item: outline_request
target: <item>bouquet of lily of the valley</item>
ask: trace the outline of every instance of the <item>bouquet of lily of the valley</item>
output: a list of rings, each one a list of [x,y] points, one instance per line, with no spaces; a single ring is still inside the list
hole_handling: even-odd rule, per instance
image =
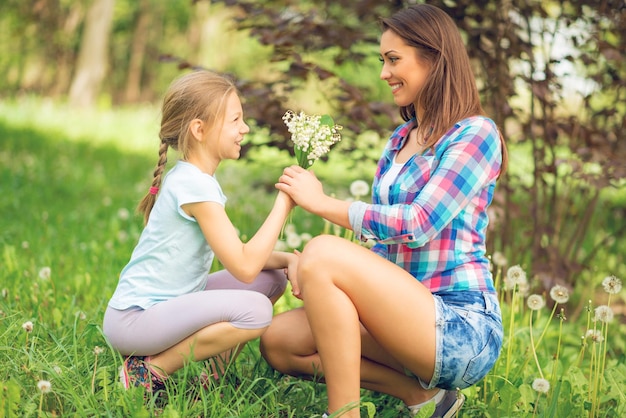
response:
[[[331,146],[342,139],[339,133],[343,126],[336,125],[331,117],[327,115],[306,115],[303,111],[296,115],[293,111],[289,110],[284,114],[283,119],[291,135],[291,139],[294,144],[294,150],[298,165],[306,169],[313,165],[315,161],[324,155],[329,152]]]

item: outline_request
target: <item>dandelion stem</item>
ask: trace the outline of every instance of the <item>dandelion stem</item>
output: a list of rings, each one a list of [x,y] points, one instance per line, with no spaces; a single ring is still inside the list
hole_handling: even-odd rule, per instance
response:
[[[542,332],[542,333],[537,341],[536,346],[532,348],[534,348],[540,344],[547,331],[549,325],[551,321],[554,316],[558,303],[555,303],[550,315]]]
[[[512,293],[510,313],[509,333],[507,350],[506,371],[505,375],[508,379],[510,369],[511,355],[513,340],[514,321],[515,315],[515,308],[516,294],[517,286],[515,286]]]
[[[556,378],[556,374],[558,366],[558,362],[560,353],[560,347],[562,335],[562,331],[564,318],[565,318],[563,313],[564,309],[562,307],[561,309],[561,313],[559,317],[560,318],[559,329],[558,339],[557,346],[557,350],[556,355],[554,361],[554,366],[552,371],[552,375],[551,382],[552,386],[555,386]]]
[[[529,329],[531,343],[531,347],[536,364],[541,378],[544,379],[544,376],[538,359],[536,351],[536,347],[534,343],[533,330],[533,325],[532,321],[533,315],[533,311],[530,312]]]
[[[95,383],[97,367],[97,362],[98,356],[96,353],[94,361],[94,369],[92,377],[91,386],[92,395],[94,392],[95,394]]]

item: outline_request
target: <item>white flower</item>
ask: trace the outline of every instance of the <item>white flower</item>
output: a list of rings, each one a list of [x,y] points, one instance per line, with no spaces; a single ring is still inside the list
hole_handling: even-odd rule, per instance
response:
[[[516,265],[510,267],[507,271],[506,279],[504,279],[505,283],[507,289],[514,289],[515,285],[518,285],[527,282],[526,274],[524,270],[522,269],[520,265]]]
[[[63,372],[60,366],[56,365],[54,366],[53,367],[53,371],[57,374],[59,375],[63,373]]]
[[[93,350],[93,351],[96,356],[103,353],[104,351],[104,349],[103,348],[99,346],[95,346]]]
[[[34,325],[33,324],[31,321],[27,321],[22,324],[22,328],[28,333],[32,332],[33,330]]]
[[[492,261],[494,265],[498,267],[502,267],[506,266],[508,262],[504,254],[498,251],[495,251],[492,256]]]
[[[594,319],[595,321],[599,321],[605,323],[611,323],[614,317],[614,313],[608,305],[602,305],[595,308],[595,315]]]
[[[37,384],[38,389],[43,393],[47,393],[51,391],[51,382],[46,380],[40,380]]]
[[[585,337],[591,339],[593,342],[600,343],[604,340],[601,331],[597,330],[589,329],[586,333]]]
[[[557,303],[562,304],[566,303],[569,299],[569,293],[568,289],[563,286],[559,285],[555,285],[550,291],[550,295],[553,300]]]
[[[300,234],[300,237],[303,242],[308,242],[312,239],[312,235],[309,233],[305,233],[307,232]]]
[[[38,277],[43,280],[47,280],[50,279],[51,275],[51,268],[47,266],[45,267],[44,267],[39,270]]]
[[[607,277],[602,281],[602,285],[605,291],[610,294],[616,294],[620,292],[622,287],[622,283],[620,279],[613,275]]]
[[[545,305],[545,301],[543,297],[542,296],[537,294],[533,294],[528,297],[527,302],[528,307],[532,310],[538,310],[542,309]]]
[[[307,115],[303,112],[297,115],[289,109],[282,118],[286,125],[290,133],[298,163],[302,168],[308,168],[318,159],[329,152],[331,146],[342,139],[339,133],[342,127],[335,124],[331,117],[327,115],[320,116],[316,115],[311,116]]]
[[[536,391],[542,393],[546,393],[548,392],[550,388],[550,384],[548,380],[541,378],[537,378],[533,381],[532,386],[532,388]]]
[[[366,181],[362,180],[356,180],[351,183],[350,188],[350,192],[353,197],[357,199],[361,197],[366,196],[369,192],[369,185]]]

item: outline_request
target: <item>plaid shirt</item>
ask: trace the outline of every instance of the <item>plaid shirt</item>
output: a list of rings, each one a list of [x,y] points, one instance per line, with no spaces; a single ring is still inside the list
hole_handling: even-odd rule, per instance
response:
[[[379,161],[372,187],[373,203],[355,202],[350,206],[350,221],[358,239],[373,239],[377,241],[372,250],[405,269],[433,292],[471,290],[495,292],[485,248],[485,235],[488,222],[487,209],[492,200],[497,177],[500,171],[502,155],[498,131],[493,121],[485,117],[477,116],[460,121],[437,142],[434,148],[412,157],[406,162],[389,190],[389,204],[382,204],[380,198],[380,177],[388,170],[416,123],[415,118],[398,127],[392,135]]]

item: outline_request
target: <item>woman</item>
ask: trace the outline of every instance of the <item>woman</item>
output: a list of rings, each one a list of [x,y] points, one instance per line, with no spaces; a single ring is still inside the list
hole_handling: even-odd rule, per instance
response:
[[[343,417],[359,417],[360,387],[386,393],[403,400],[413,415],[429,402],[436,402],[435,417],[449,417],[457,413],[465,398],[458,390],[479,382],[490,370],[499,356],[502,340],[501,315],[485,249],[487,208],[491,202],[496,182],[506,163],[506,149],[494,122],[484,116],[469,59],[457,27],[449,16],[436,7],[421,4],[409,7],[382,21],[380,48],[382,67],[381,78],[388,83],[405,122],[392,135],[380,159],[373,183],[373,203],[347,202],[327,196],[314,174],[294,165],[284,170],[277,187],[290,195],[297,205],[334,223],[353,230],[357,238],[377,240],[372,250],[334,236],[320,236],[310,241],[301,254],[296,277],[290,273],[294,293],[302,299],[305,307],[278,315],[261,339],[263,355],[274,368],[286,374],[311,378],[320,374],[328,387],[328,413],[342,412]]]

